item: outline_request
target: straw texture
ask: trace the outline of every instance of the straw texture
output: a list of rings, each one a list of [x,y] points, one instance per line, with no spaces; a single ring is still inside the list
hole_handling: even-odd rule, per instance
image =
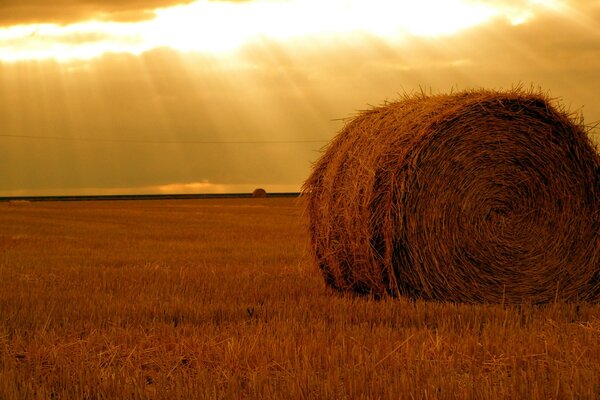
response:
[[[335,289],[377,296],[388,295],[468,303],[542,303],[556,300],[575,301],[597,301],[600,296],[600,155],[588,137],[582,119],[567,113],[544,94],[514,90],[505,92],[478,90],[444,95],[415,95],[363,112],[348,122],[327,148],[304,185],[313,252],[327,284]]]

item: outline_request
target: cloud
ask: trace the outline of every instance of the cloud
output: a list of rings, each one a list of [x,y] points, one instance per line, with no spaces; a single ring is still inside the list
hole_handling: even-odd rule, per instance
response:
[[[45,0],[1,0],[0,5],[0,26],[37,23],[50,23],[65,24],[92,19],[108,21],[128,22],[146,20],[154,17],[152,10],[167,7],[191,3],[193,0],[55,0],[51,1]]]
[[[117,139],[103,141],[0,139],[0,190],[3,194],[25,189],[27,193],[86,194],[234,191],[249,191],[259,185],[272,192],[274,185],[299,185],[306,176],[322,144],[185,144],[194,140],[259,140],[330,139],[343,124],[333,119],[344,118],[369,105],[397,98],[402,91],[429,90],[437,92],[474,87],[508,88],[518,83],[538,85],[558,96],[573,110],[582,108],[588,122],[600,121],[600,106],[597,94],[600,87],[600,3],[580,1],[559,12],[551,9],[538,13],[526,22],[515,26],[505,18],[497,18],[483,25],[443,38],[414,37],[404,41],[357,34],[323,40],[307,39],[281,40],[269,39],[244,45],[234,56],[180,52],[163,47],[138,55],[112,54],[96,59],[62,63],[43,61],[0,64],[0,132],[21,135]],[[148,140],[148,143],[119,143],[118,139]],[[91,36],[82,39],[91,41],[103,39]],[[172,140],[173,144],[151,143]]]

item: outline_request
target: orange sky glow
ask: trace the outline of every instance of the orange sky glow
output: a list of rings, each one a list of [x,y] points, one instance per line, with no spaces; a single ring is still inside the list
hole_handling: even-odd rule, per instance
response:
[[[405,40],[411,36],[444,36],[484,23],[494,18],[503,18],[515,25],[523,23],[534,17],[536,7],[557,8],[557,1],[533,2],[526,7],[519,7],[463,0],[424,0],[417,2],[392,2],[384,0],[359,1],[331,0],[326,2],[315,0],[300,0],[284,1],[256,0],[241,3],[231,2],[198,1],[188,4],[153,10],[154,17],[149,20],[130,22],[105,21],[92,19],[63,25],[51,23],[22,24],[0,28],[0,60],[11,61],[52,58],[62,61],[76,59],[89,59],[108,53],[129,53],[137,55],[156,48],[167,47],[177,50],[217,53],[233,51],[246,43],[266,38],[284,39],[303,38],[317,39],[323,36],[339,36],[353,34],[373,35],[390,41]]]
[[[259,185],[270,191],[297,191],[321,149],[341,127],[341,119],[406,92],[425,90],[433,93],[474,87],[509,88],[515,85],[540,87],[557,97],[572,111],[582,112],[589,125],[600,121],[600,76],[600,0],[441,0],[406,1],[298,0],[192,1],[178,0],[124,1],[59,0],[51,7],[44,0],[4,0],[0,5],[0,196],[80,194],[226,192],[249,191]],[[598,129],[591,136],[598,142]]]

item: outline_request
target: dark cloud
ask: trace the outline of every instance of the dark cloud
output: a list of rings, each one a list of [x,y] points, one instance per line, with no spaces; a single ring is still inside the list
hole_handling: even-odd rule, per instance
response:
[[[51,1],[45,0],[1,0],[0,5],[0,26],[6,26],[18,24],[37,23],[53,23],[66,24],[84,20],[95,19],[117,21],[138,21],[153,18],[153,9],[189,3],[193,0],[55,0]]]

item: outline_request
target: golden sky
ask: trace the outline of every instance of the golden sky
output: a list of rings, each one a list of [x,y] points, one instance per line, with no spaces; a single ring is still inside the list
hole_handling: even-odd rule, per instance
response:
[[[4,0],[0,2],[0,196],[17,195],[142,193],[248,191],[259,185],[270,191],[298,190],[323,145],[341,128],[340,118],[415,90],[438,92],[475,87],[508,88],[518,84],[539,86],[560,98],[573,111],[581,109],[588,123],[600,122],[600,0],[432,0],[410,1],[295,0],[195,1],[159,0]]]

